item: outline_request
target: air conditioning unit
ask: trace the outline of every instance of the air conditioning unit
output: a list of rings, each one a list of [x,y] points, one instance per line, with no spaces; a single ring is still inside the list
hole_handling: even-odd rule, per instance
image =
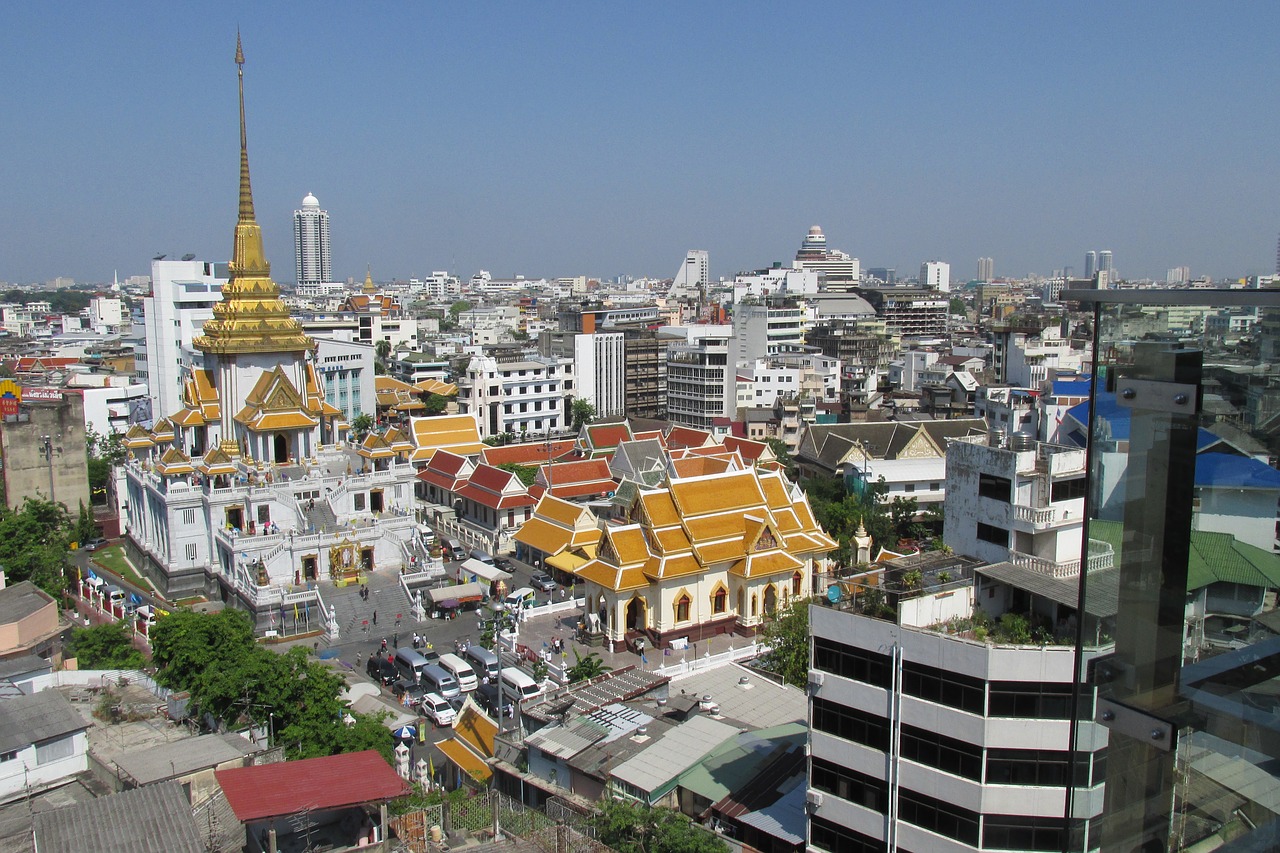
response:
[[[813,670],[810,670],[808,676],[808,684],[812,687],[821,687],[825,681],[825,672]]]
[[[810,789],[806,793],[806,809],[811,812],[815,811],[822,806],[824,800],[824,796],[823,792]]]

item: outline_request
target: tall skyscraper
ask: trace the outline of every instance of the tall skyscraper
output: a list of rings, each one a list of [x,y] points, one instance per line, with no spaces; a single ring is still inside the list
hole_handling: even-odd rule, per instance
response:
[[[978,262],[977,280],[984,282],[988,282],[994,280],[994,262],[992,258],[988,257],[979,257]]]
[[[1086,253],[1085,260],[1085,271],[1084,275],[1086,279],[1092,279],[1098,268],[1097,265],[1098,256],[1096,251],[1091,250]]]
[[[824,234],[820,226],[815,225],[810,228],[795,256],[794,268],[816,271],[823,275],[825,289],[844,289],[858,284],[861,279],[860,260],[840,250],[829,248]]]
[[[329,213],[321,208],[315,195],[309,194],[303,200],[301,209],[294,212],[294,226],[297,285],[318,285],[332,280],[329,223]]]
[[[1107,272],[1109,277],[1112,277],[1113,270],[1112,255],[1112,250],[1103,250],[1098,253],[1098,263],[1097,272]]]

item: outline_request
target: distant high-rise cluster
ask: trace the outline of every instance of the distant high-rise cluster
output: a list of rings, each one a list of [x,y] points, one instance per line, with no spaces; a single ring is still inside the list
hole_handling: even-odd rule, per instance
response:
[[[1092,279],[1099,273],[1104,273],[1108,280],[1114,280],[1112,250],[1091,250],[1085,253],[1085,279]]]
[[[1166,284],[1175,285],[1187,284],[1190,280],[1190,268],[1186,265],[1168,269],[1166,276]]]
[[[329,223],[329,213],[321,209],[317,198],[309,193],[303,200],[302,209],[294,211],[294,226],[297,285],[315,285],[332,281]]]
[[[977,281],[988,282],[994,280],[994,262],[992,258],[988,257],[980,257],[978,260]]]

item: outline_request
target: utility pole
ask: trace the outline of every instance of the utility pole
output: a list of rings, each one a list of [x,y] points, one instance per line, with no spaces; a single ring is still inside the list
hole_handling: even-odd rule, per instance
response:
[[[54,490],[54,474],[52,458],[53,452],[50,435],[42,435],[41,439],[40,452],[45,456],[48,468],[50,495],[50,502],[56,502]]]

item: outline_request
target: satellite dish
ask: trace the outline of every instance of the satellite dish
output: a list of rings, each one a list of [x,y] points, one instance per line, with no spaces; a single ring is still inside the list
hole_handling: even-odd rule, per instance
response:
[[[193,253],[189,253],[183,255],[181,259],[183,261],[191,261],[195,259],[196,255]]]

